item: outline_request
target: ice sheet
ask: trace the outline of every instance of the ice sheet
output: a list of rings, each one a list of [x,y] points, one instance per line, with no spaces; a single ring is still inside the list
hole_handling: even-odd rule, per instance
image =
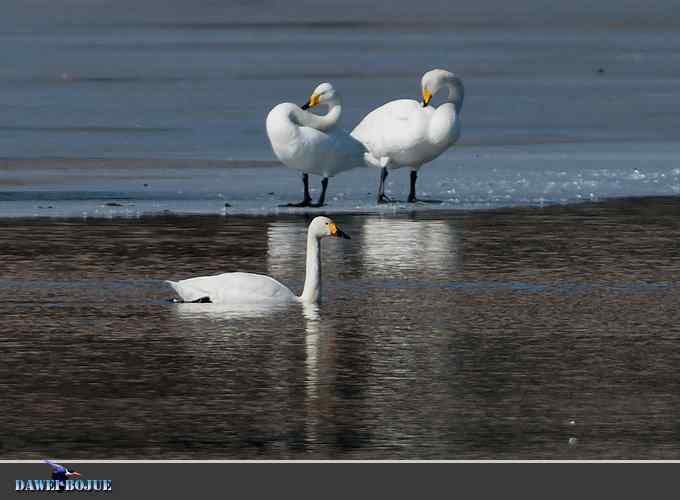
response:
[[[301,200],[302,188],[299,172],[280,166],[264,166],[239,162],[235,168],[223,163],[179,166],[176,162],[166,168],[161,161],[147,165],[138,162],[134,168],[109,167],[84,164],[54,169],[44,165],[34,168],[27,164],[0,169],[0,217],[40,216],[135,217],[147,214],[244,214],[263,215],[305,212],[359,212],[374,213],[419,210],[474,209],[524,205],[540,206],[547,204],[603,200],[610,198],[661,195],[677,195],[680,191],[680,144],[661,143],[657,144],[571,144],[495,147],[455,147],[437,160],[422,168],[419,175],[417,194],[421,199],[441,202],[408,204],[403,201],[384,205],[376,205],[375,196],[379,170],[360,167],[330,180],[326,207],[316,209],[286,208],[278,205]],[[408,192],[409,170],[392,170],[387,181],[387,194],[398,200],[405,200]],[[317,197],[320,189],[318,177],[312,176],[312,196]]]

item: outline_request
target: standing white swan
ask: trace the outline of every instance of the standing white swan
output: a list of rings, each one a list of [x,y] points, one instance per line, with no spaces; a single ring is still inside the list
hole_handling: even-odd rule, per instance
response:
[[[340,96],[330,83],[322,83],[316,87],[308,101],[300,107],[292,103],[280,103],[272,109],[266,118],[266,130],[273,150],[278,159],[288,167],[303,171],[304,198],[301,203],[285,205],[299,207],[320,207],[324,204],[329,177],[358,166],[365,166],[364,159],[365,149],[361,143],[337,126],[342,110],[342,105]],[[322,176],[322,191],[317,204],[312,202],[309,192],[309,173]],[[328,106],[328,113],[322,116],[316,115],[306,110],[320,104]]]
[[[208,302],[224,304],[270,303],[280,303],[300,301],[305,304],[311,304],[320,302],[321,292],[321,273],[320,242],[322,238],[330,236],[351,239],[332,220],[326,217],[319,216],[312,221],[308,229],[307,242],[306,269],[306,277],[302,295],[298,297],[288,288],[276,280],[268,276],[241,272],[228,273],[212,276],[191,278],[177,282],[167,281],[184,302]]]
[[[410,190],[408,202],[417,202],[415,187],[418,171],[421,166],[437,157],[457,141],[460,134],[460,112],[463,104],[464,92],[462,81],[451,72],[440,69],[434,69],[424,74],[421,81],[423,103],[414,100],[402,99],[389,102],[369,113],[350,134],[363,143],[373,157],[371,164],[381,167],[381,174],[378,192],[378,204],[391,201],[384,193],[384,185],[389,169],[408,167],[412,168]],[[448,88],[448,98],[438,107],[428,106],[432,97],[443,88]]]

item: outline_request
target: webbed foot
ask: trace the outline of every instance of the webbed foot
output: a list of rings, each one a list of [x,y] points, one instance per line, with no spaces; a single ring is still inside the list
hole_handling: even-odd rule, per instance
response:
[[[306,199],[301,202],[297,203],[291,203],[280,205],[278,206],[281,207],[293,207],[300,208],[313,206],[311,199]]]
[[[416,197],[412,197],[410,195],[406,203],[412,203],[433,204],[439,204],[443,203],[443,200],[428,200],[420,199]]]

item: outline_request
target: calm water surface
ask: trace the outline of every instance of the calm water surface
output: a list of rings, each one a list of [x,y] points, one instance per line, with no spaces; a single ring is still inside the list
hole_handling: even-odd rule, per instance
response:
[[[457,72],[466,84],[462,136],[457,147],[439,160],[454,164],[458,148],[493,145],[667,143],[678,149],[677,121],[680,109],[677,91],[680,75],[680,14],[675,0],[636,2],[576,0],[547,4],[540,0],[519,0],[509,9],[506,2],[491,0],[468,2],[432,1],[415,6],[411,1],[374,2],[369,10],[361,0],[331,1],[186,2],[181,0],[109,1],[63,0],[59,2],[4,0],[0,26],[3,62],[0,66],[0,159],[31,160],[64,159],[75,163],[87,159],[215,161],[274,159],[263,127],[268,111],[281,101],[303,102],[320,82],[331,81],[344,98],[342,126],[351,130],[367,112],[391,99],[420,97],[420,75],[437,66]]]
[[[680,433],[676,418],[680,405],[680,314],[677,307],[680,275],[680,206],[675,198],[581,206],[482,212],[441,212],[394,216],[339,216],[335,219],[354,239],[323,243],[324,304],[317,308],[292,307],[278,310],[229,310],[213,305],[176,305],[165,301],[173,295],[163,280],[236,270],[270,274],[298,291],[304,280],[305,217],[180,217],[101,220],[9,220],[3,223],[0,268],[0,390],[4,396],[0,420],[0,456],[4,459],[45,457],[94,458],[275,459],[680,458]]]

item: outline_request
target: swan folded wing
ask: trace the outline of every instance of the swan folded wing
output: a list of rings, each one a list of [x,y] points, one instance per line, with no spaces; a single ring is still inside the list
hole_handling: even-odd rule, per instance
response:
[[[365,165],[363,156],[365,152],[365,146],[344,130],[338,129],[328,132],[321,131],[308,127],[302,127],[300,130],[301,144],[298,150],[304,153],[298,157],[297,168],[307,172],[330,177],[354,167],[359,167]]]
[[[207,297],[214,303],[226,303],[273,302],[291,301],[295,299],[295,295],[286,287],[271,277],[255,274],[236,272],[204,277],[198,277],[176,282],[168,282],[185,302],[192,302]]]
[[[424,108],[416,101],[404,99],[390,102],[376,109],[368,114],[353,131],[352,135],[362,142],[375,158],[389,157],[414,147],[424,141],[427,130],[427,119],[433,112],[432,108]]]

